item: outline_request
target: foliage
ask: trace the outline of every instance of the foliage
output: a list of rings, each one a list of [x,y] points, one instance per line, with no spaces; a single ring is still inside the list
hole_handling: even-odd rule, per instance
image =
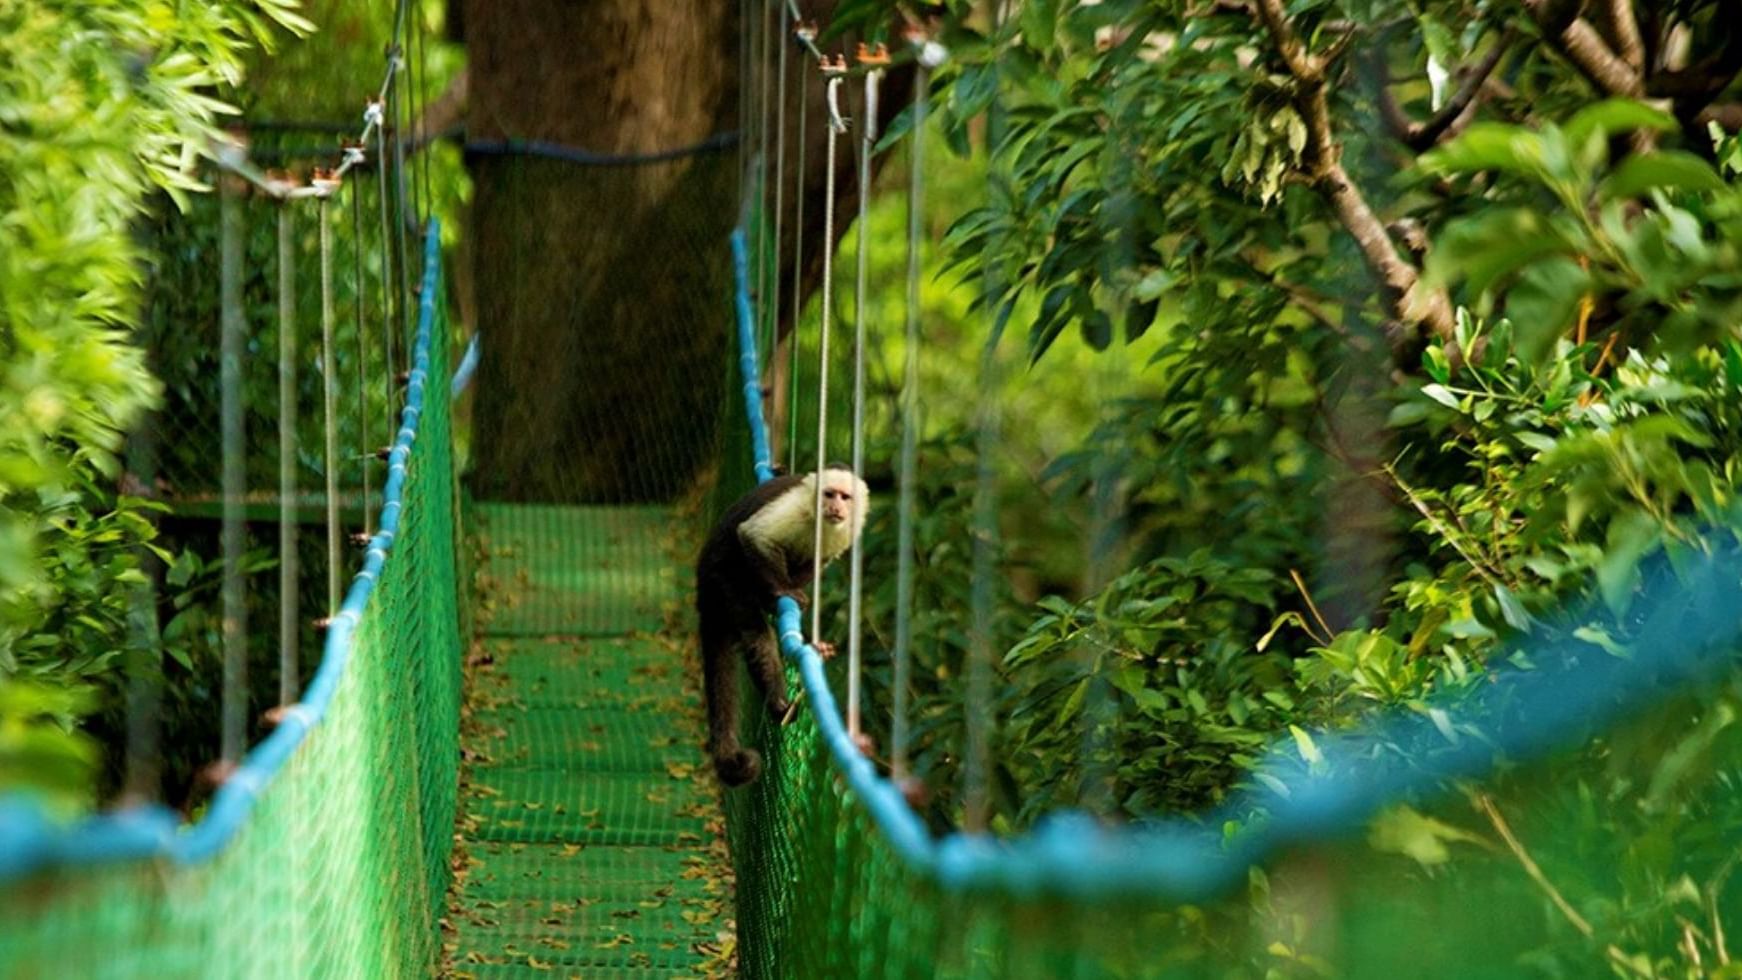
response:
[[[965,162],[935,164],[986,172],[984,201],[958,210],[940,262],[975,292],[957,323],[1008,323],[1031,363],[1008,400],[1083,381],[1081,351],[1101,351],[1132,379],[1128,393],[1090,414],[1094,431],[1060,449],[1057,420],[1005,427],[1004,458],[1048,447],[1036,473],[1056,512],[1080,517],[1106,505],[1129,562],[1103,584],[1051,575],[1051,597],[1009,596],[1005,616],[1028,625],[1003,656],[995,738],[1006,781],[995,801],[1006,830],[1071,804],[1127,821],[1206,806],[1240,785],[1263,786],[1272,765],[1314,766],[1312,731],[1359,725],[1376,711],[1425,712],[1475,691],[1522,640],[1553,658],[1625,657],[1641,635],[1635,600],[1642,581],[1738,546],[1742,389],[1742,146],[1734,135],[1738,39],[1720,4],[1551,4],[1113,0],[1100,4],[1021,3],[998,23],[959,3],[935,27],[953,55],[933,80],[933,123]],[[1733,857],[1714,841],[1736,831],[1735,676],[1665,701],[1648,719],[1588,738],[1548,764],[1387,812],[1372,828],[1361,872],[1403,887],[1540,904],[1572,941],[1539,950],[1530,968],[1563,975],[1697,973],[1723,952],[1711,928],[1676,925],[1734,899]],[[1533,839],[1548,880],[1583,896],[1572,919],[1547,906],[1488,807]],[[1279,974],[1314,970],[1309,916],[1287,919],[1255,881],[1251,914],[1289,934]],[[956,675],[916,673],[916,704],[963,697]],[[1005,519],[1006,554],[1030,547],[1033,521]],[[940,812],[958,812],[953,769],[932,778]],[[845,3],[841,16],[875,26],[887,4]],[[965,412],[945,422],[946,439],[969,442]],[[927,510],[967,540],[967,516]],[[923,492],[964,485],[954,468]],[[1633,53],[1626,23],[1637,23],[1646,55]],[[1422,753],[1421,746],[1377,745],[1373,752]],[[907,136],[905,115],[884,142]]]
[[[250,0],[175,6],[153,0],[112,3],[3,3],[0,12],[0,298],[0,668],[8,688],[20,672],[35,678],[8,696],[4,726],[32,749],[38,763],[54,756],[70,766],[7,765],[5,782],[39,785],[73,801],[89,792],[79,773],[93,753],[71,733],[73,721],[95,702],[80,692],[83,680],[109,670],[122,647],[127,584],[139,575],[134,549],[152,538],[143,503],[115,493],[121,435],[158,392],[126,330],[137,321],[142,258],[131,230],[146,195],[159,189],[182,201],[199,188],[193,169],[226,106],[210,94],[216,86],[238,82],[243,50],[270,43],[277,29],[306,30],[288,0]]]

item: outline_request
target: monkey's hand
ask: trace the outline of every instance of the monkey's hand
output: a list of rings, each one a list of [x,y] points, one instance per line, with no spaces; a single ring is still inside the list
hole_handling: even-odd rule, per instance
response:
[[[836,650],[833,644],[826,641],[818,640],[813,640],[812,645],[822,659],[826,660],[831,659],[835,656]]]

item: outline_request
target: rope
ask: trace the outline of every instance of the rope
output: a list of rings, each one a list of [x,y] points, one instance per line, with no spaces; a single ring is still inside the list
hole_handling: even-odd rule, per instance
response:
[[[243,500],[246,491],[245,440],[242,394],[242,362],[246,340],[242,290],[243,230],[242,205],[234,177],[220,180],[221,237],[220,276],[221,331],[220,350],[222,501],[221,550],[223,561],[221,581],[223,668],[222,672],[220,758],[223,763],[236,763],[244,752],[247,714],[247,644],[246,607],[241,568],[245,534]]]
[[[769,24],[774,8],[772,3],[763,2],[757,33],[760,52],[757,62],[760,94],[760,106],[758,127],[757,186],[759,203],[766,203],[767,188],[770,99],[770,75],[768,62],[774,34]],[[765,348],[772,359],[777,328],[775,316],[779,304],[769,302],[768,278],[778,251],[778,239],[772,251],[766,247],[768,228],[766,219],[758,221],[758,281],[757,296],[766,325],[767,337]]]
[[[852,411],[852,471],[861,475],[864,470],[864,428],[866,317],[865,292],[868,264],[867,231],[872,159],[877,134],[878,94],[882,71],[873,69],[864,76],[864,106],[860,142],[855,300],[854,377]],[[853,547],[850,551],[847,721],[849,734],[855,738],[861,734],[861,633],[863,548]],[[855,508],[864,502],[855,501]]]
[[[380,246],[384,292],[382,329],[383,333],[385,396],[384,406],[389,415],[387,431],[392,432],[395,369],[394,346],[395,324],[399,317],[398,305],[391,289],[385,288],[395,277],[394,261],[395,240],[389,215],[389,158],[386,152],[383,129],[376,127],[377,151],[380,164],[377,168],[381,235]],[[370,451],[370,447],[364,445],[365,454]]]
[[[910,157],[904,356],[904,375],[901,398],[902,430],[898,471],[898,555],[894,645],[891,762],[892,777],[899,782],[908,772],[907,752],[914,574],[914,535],[913,522],[919,417],[919,302],[920,230],[923,217],[923,148],[928,96],[928,69],[923,63],[916,69]]]
[[[294,704],[300,689],[298,650],[300,627],[298,615],[299,589],[298,520],[295,512],[297,443],[296,385],[297,381],[295,252],[293,215],[287,202],[280,201],[277,208],[277,225],[279,312],[278,377],[279,415],[279,581],[280,591],[279,642],[280,670],[279,705]]]
[[[246,144],[233,138],[217,138],[209,148],[210,155],[219,167],[242,179],[269,196],[281,200],[327,196],[336,188],[336,182],[366,161],[362,150],[372,135],[377,135],[384,122],[383,106],[396,74],[404,65],[399,59],[390,57],[375,98],[368,102],[364,114],[364,124],[355,144],[340,147],[343,158],[339,166],[323,179],[304,186],[266,174],[250,163]],[[263,130],[293,128],[323,130],[334,124],[261,121],[243,127]]]
[[[363,289],[363,257],[361,185],[352,181],[350,188],[353,234],[353,292],[355,303],[354,317],[357,351],[359,449],[362,510],[362,537],[366,540],[371,534],[371,485],[368,461],[369,457],[369,433],[367,397],[367,369],[368,355],[367,332],[364,320]]]
[[[826,467],[826,446],[829,370],[829,343],[832,314],[832,265],[837,137],[847,131],[847,123],[839,113],[838,92],[842,80],[839,73],[825,63],[823,70],[827,79],[826,95],[829,114],[826,160],[822,302],[819,348],[819,365],[817,429],[817,474],[813,507],[814,529],[813,556],[822,553],[823,522],[822,518],[823,472]],[[822,563],[817,560],[814,564],[811,600],[813,639],[821,635],[821,585]]]
[[[998,488],[993,460],[1000,443],[999,367],[997,347],[1007,320],[994,301],[985,307],[992,318],[990,331],[981,353],[975,415],[977,468],[972,526],[970,621],[964,709],[966,734],[963,768],[964,828],[971,835],[985,832],[989,819],[990,751],[994,610],[991,581],[998,572],[993,544],[998,534]],[[1000,108],[996,97],[988,110],[987,148],[999,146]],[[989,280],[985,295],[996,298],[1001,284],[990,281],[1000,270],[988,244],[983,267]],[[994,61],[994,93],[998,90],[1000,65]]]
[[[326,501],[327,599],[325,614],[329,618],[338,612],[341,571],[337,412],[337,377],[332,250],[332,230],[328,212],[329,200],[323,196],[318,205],[321,290],[322,358],[324,430],[324,468]]]
[[[788,472],[797,472],[797,447],[801,401],[799,381],[800,360],[797,327],[804,310],[802,299],[804,261],[803,257],[805,200],[804,185],[806,170],[806,121],[808,117],[808,73],[802,70],[798,73],[799,91],[799,110],[797,114],[797,156],[795,178],[795,235],[792,297],[793,339],[789,346],[789,376],[788,383],[789,403]],[[794,37],[798,36],[802,28],[794,27]]]
[[[774,37],[778,39],[774,178],[774,273],[772,290],[768,293],[775,344],[770,345],[770,367],[774,364],[779,333],[780,313],[780,260],[783,236],[785,155],[787,50],[786,35],[788,27],[788,12],[782,4],[779,10],[779,28]],[[788,345],[793,345],[793,333],[789,331]],[[792,314],[796,325],[798,311],[795,307]]]
[[[796,27],[794,34],[795,38],[804,46],[814,59],[820,63],[826,62],[826,58],[816,45],[815,40],[817,33],[814,25],[808,25],[803,19],[795,0],[787,0],[788,13]]]
[[[422,84],[413,84],[413,109],[417,122],[414,140],[420,144],[428,139],[427,118],[428,103],[426,98],[420,107],[416,97],[428,83],[428,66],[426,42],[427,28],[420,7],[412,18],[413,47],[416,51],[416,59]],[[418,217],[425,222],[434,210],[430,176],[430,160],[428,154],[420,154],[416,160],[417,171],[422,181],[424,209]]]
[[[473,331],[460,362],[456,368],[450,383],[450,398],[456,398],[469,387],[478,365],[480,357],[480,334]]]
[[[741,81],[738,90],[738,110],[736,119],[741,129],[751,126],[751,97],[748,83],[753,56],[755,37],[751,30],[750,0],[742,0],[738,5],[740,23],[737,36],[740,40],[738,47],[739,64],[738,77]],[[751,153],[746,143],[740,150],[738,163],[740,172],[740,225],[747,228],[752,206],[751,183]]]
[[[673,149],[643,153],[610,154],[572,147],[548,141],[515,139],[493,140],[469,140],[464,143],[464,153],[479,155],[519,155],[549,158],[587,166],[631,166],[661,163],[725,151],[741,144],[741,134],[737,131],[728,131],[712,135],[694,144]]]

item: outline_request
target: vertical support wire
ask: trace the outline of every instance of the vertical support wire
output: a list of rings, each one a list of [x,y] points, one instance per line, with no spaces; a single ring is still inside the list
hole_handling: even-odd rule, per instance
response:
[[[759,208],[757,223],[759,257],[757,290],[758,312],[766,319],[763,363],[772,363],[778,322],[773,315],[779,304],[771,299],[778,290],[776,254],[777,240],[771,248],[768,242],[769,228],[767,208],[769,128],[771,89],[770,48],[775,38],[772,23],[774,0],[763,0],[758,17],[757,34],[760,40],[760,50],[756,66],[760,96],[758,131],[758,155],[757,193]],[[776,281],[772,290],[769,283],[770,273],[775,273]]]
[[[754,0],[739,0],[740,22],[738,36],[739,71],[738,111],[740,188],[740,223],[748,230],[748,220],[752,211],[751,172],[753,155],[751,135],[752,122],[750,109],[751,101],[749,84],[754,38],[751,26],[751,7]]]
[[[297,380],[297,356],[294,220],[291,203],[280,201],[277,206],[278,295],[279,339],[278,349],[279,513],[279,584],[280,588],[279,637],[280,672],[279,705],[296,703],[300,690],[299,643],[299,573],[296,459],[298,454],[296,390]]]
[[[394,38],[395,71],[389,86],[390,117],[394,125],[392,186],[394,190],[392,205],[395,253],[396,279],[389,289],[395,290],[398,311],[393,323],[397,347],[402,353],[401,363],[390,363],[389,383],[390,391],[397,392],[399,376],[411,370],[410,336],[412,331],[413,308],[410,299],[412,292],[409,269],[413,254],[407,242],[409,220],[406,213],[407,197],[405,170],[406,131],[400,117],[400,109],[405,106],[407,84],[405,77],[403,0],[402,13]],[[398,413],[393,412],[388,429],[389,439],[397,431]],[[395,401],[390,395],[390,410]]]
[[[221,697],[220,762],[232,765],[240,761],[245,745],[247,706],[247,624],[241,565],[245,533],[243,499],[246,491],[245,442],[242,396],[242,367],[246,332],[242,298],[243,220],[240,179],[227,173],[220,177],[221,211],[220,288],[221,319],[220,354],[222,491],[221,553],[223,562],[221,585],[223,663]]]
[[[860,137],[856,252],[854,362],[851,444],[852,471],[862,476],[864,469],[864,426],[866,319],[866,282],[868,271],[868,253],[867,232],[872,159],[877,135],[878,95],[882,69],[873,69],[864,75],[864,98]],[[863,548],[855,546],[850,550],[847,725],[850,736],[858,738],[861,728],[861,683],[862,677],[861,634]],[[863,501],[855,501],[855,506],[863,506]]]
[[[829,368],[829,340],[832,312],[832,252],[836,173],[837,137],[847,131],[847,124],[839,113],[838,91],[843,79],[837,74],[828,74],[826,91],[829,119],[826,158],[824,209],[824,233],[821,325],[819,335],[819,370],[817,426],[817,474],[813,505],[814,538],[813,555],[820,555],[822,551],[823,522],[822,518],[823,474],[827,464],[826,446]],[[822,600],[821,593],[822,561],[813,562],[811,639],[814,644],[820,637]]]
[[[390,216],[389,189],[391,158],[387,152],[385,132],[386,126],[385,122],[376,128],[377,143],[377,166],[381,239],[379,246],[381,257],[383,357],[383,370],[387,437],[390,442],[395,428],[394,407],[395,379],[394,339],[398,328],[400,294],[392,287],[395,280],[394,257],[396,238]],[[392,104],[395,79],[389,81],[386,107]],[[374,454],[374,447],[364,447],[367,453]]]
[[[799,88],[796,137],[797,147],[794,196],[795,206],[793,279],[791,313],[793,319],[792,340],[789,346],[790,367],[788,381],[789,405],[788,472],[797,472],[800,395],[799,377],[800,361],[798,326],[803,316],[804,224],[806,161],[806,123],[808,116],[808,72],[802,69],[798,73]],[[783,38],[783,42],[790,42],[792,38]]]
[[[321,354],[323,389],[324,474],[325,480],[327,573],[327,602],[325,614],[329,618],[337,614],[340,597],[341,568],[337,404],[338,391],[335,343],[335,318],[333,284],[332,231],[328,210],[329,196],[322,196],[318,203],[321,297]]]
[[[993,577],[997,574],[998,490],[995,458],[1001,444],[1001,416],[998,398],[1001,382],[997,348],[1009,315],[999,302],[1004,283],[999,264],[998,243],[989,241],[984,252],[985,295],[991,298],[985,308],[992,317],[991,329],[981,354],[975,415],[977,469],[972,523],[971,592],[971,616],[964,712],[966,736],[963,770],[964,828],[971,833],[985,833],[990,819],[990,738],[993,727],[992,680],[994,629]],[[995,96],[989,108],[985,138],[989,163],[988,180],[996,180],[996,155],[1002,139],[1003,121],[1001,103]],[[996,92],[1001,66],[994,60],[992,91]],[[993,34],[1002,30],[1001,17],[995,12]]]
[[[163,575],[162,561],[148,546],[134,548],[142,576],[131,588],[127,612],[126,739],[121,807],[155,802],[162,796],[162,749],[163,655],[158,607]],[[156,501],[158,424],[149,416],[129,435],[127,447],[127,470],[142,496]],[[161,342],[161,336],[155,328],[140,346],[154,351]],[[148,511],[146,518],[155,530],[160,523]]]
[[[365,320],[363,281],[364,277],[363,260],[364,252],[361,193],[362,180],[346,181],[350,189],[352,217],[354,318],[357,347],[357,366],[358,432],[362,519],[361,537],[366,541],[372,532],[370,462],[372,450],[369,437],[368,380],[368,329]]]
[[[920,415],[919,348],[919,289],[921,228],[923,220],[923,150],[928,94],[928,72],[923,60],[915,69],[912,126],[909,145],[910,162],[903,384],[901,394],[902,427],[898,471],[898,554],[892,689],[891,776],[898,781],[907,776],[908,723],[914,581],[914,540],[913,517],[915,506],[914,476],[917,466],[917,446]]]
[[[412,214],[414,225],[420,236],[433,209],[428,178],[428,156],[429,136],[426,130],[427,94],[424,90],[428,83],[428,69],[423,44],[424,28],[421,2],[413,4],[409,15],[406,47],[410,93],[409,100],[413,161],[412,179],[414,198],[418,203]]]
[[[1113,632],[1105,617],[1097,616],[1092,633],[1081,641],[1076,656],[1088,683],[1082,704],[1079,757],[1082,761],[1078,805],[1092,814],[1115,811],[1115,746],[1108,733],[1116,731],[1122,704],[1109,682],[1104,660],[1116,646],[1109,635]],[[1084,557],[1083,596],[1100,597],[1113,576],[1119,531],[1119,456],[1105,439],[1096,438],[1091,446],[1091,509]],[[1106,268],[1132,269],[1135,265],[1136,218],[1134,208],[1109,206],[1099,209],[1101,247]],[[1129,325],[1124,335],[1115,330],[1108,349],[1099,353],[1086,378],[1091,404],[1097,406],[1095,422],[1097,429],[1114,418],[1109,390],[1118,374],[1116,366],[1129,363],[1126,350]],[[1128,147],[1118,145],[1118,134],[1126,131],[1130,113],[1122,100],[1112,112],[1114,142],[1101,162],[1102,180],[1115,201],[1128,196],[1133,185],[1134,158]],[[1131,310],[1129,291],[1115,277],[1102,301],[1117,311]]]
[[[777,49],[774,171],[773,242],[773,275],[767,301],[770,309],[771,339],[766,369],[771,379],[778,374],[777,364],[781,302],[780,278],[783,229],[785,151],[788,12],[784,4],[780,4],[777,30],[770,36]],[[793,329],[789,329],[787,343],[791,347],[796,341],[796,310]],[[776,385],[773,396],[778,397],[779,389]],[[769,412],[771,418],[779,418],[775,412]],[[780,433],[770,432],[777,441]],[[778,407],[771,401],[770,408]],[[792,383],[789,375],[786,384]]]
[[[986,830],[989,816],[989,774],[994,613],[991,579],[996,573],[996,551],[998,492],[994,458],[1000,447],[1000,408],[997,403],[999,363],[996,352],[999,332],[997,327],[982,349],[976,413],[977,443],[977,468],[973,516],[971,615],[965,713],[967,733],[964,766],[964,827],[975,834]]]

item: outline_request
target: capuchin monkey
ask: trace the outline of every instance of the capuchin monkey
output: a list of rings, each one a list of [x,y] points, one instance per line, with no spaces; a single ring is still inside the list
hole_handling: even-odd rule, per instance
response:
[[[852,547],[862,531],[869,504],[867,484],[846,467],[831,465],[823,471],[821,509],[823,517],[821,554],[815,554],[817,474],[778,476],[756,487],[729,507],[709,534],[697,561],[696,599],[709,726],[708,748],[718,775],[727,786],[740,786],[755,780],[761,772],[761,755],[739,743],[739,691],[735,654],[742,652],[754,683],[771,717],[781,721],[790,707],[776,638],[768,619],[778,597],[791,597],[802,606],[818,558],[825,565]],[[833,646],[813,639],[813,646],[825,657],[833,654]]]

